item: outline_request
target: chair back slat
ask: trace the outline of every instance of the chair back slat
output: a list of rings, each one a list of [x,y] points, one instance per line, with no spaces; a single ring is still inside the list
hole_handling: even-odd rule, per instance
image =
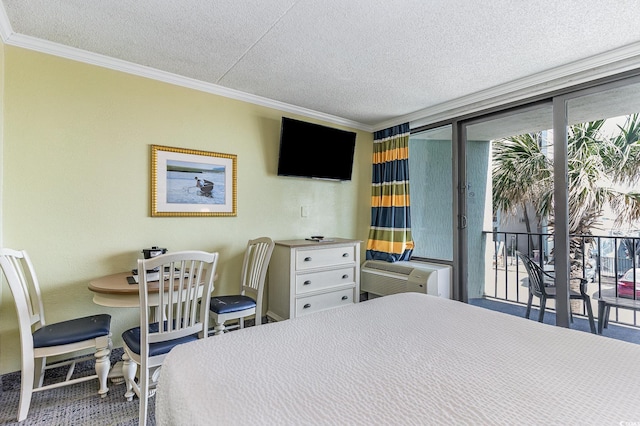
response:
[[[191,272],[187,280],[186,285],[190,292],[198,292],[198,283],[203,281],[204,262],[199,262],[191,261],[187,269]],[[190,318],[189,326],[196,325],[197,311],[200,305],[197,301],[197,297],[191,297],[189,304],[185,305],[182,314],[182,318]],[[208,310],[208,306],[201,308]]]
[[[533,294],[539,297],[542,295],[546,295],[545,291],[544,280],[544,273],[540,266],[536,263],[529,257],[525,255],[520,252],[517,252],[517,256],[520,258],[524,265],[528,275],[529,287]]]
[[[270,260],[275,244],[270,238],[263,237],[248,241],[247,247],[244,258],[241,278],[242,286],[242,295],[247,290],[251,290],[258,293],[263,287]]]
[[[148,356],[148,344],[177,339],[187,336],[197,334],[201,337],[207,337],[209,310],[209,301],[213,288],[213,281],[219,253],[210,253],[199,251],[183,251],[165,254],[148,259],[138,259],[138,271],[140,271],[139,287],[140,307],[140,322],[142,330],[149,330],[150,324],[157,323],[157,331],[141,332],[141,356]]]

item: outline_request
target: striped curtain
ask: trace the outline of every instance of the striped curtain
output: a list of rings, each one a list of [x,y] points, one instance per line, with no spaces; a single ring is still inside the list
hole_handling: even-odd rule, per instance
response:
[[[409,123],[400,125],[374,133],[373,171],[372,178],[372,201],[371,224],[367,246],[366,259],[383,260],[391,262],[402,260],[409,260],[414,247],[410,227],[410,212],[408,159]]]

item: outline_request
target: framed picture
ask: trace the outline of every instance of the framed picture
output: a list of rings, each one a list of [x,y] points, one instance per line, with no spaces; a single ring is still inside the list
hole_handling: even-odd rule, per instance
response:
[[[152,145],[151,150],[151,216],[156,217],[179,216],[237,216],[237,155],[225,154],[203,151]]]

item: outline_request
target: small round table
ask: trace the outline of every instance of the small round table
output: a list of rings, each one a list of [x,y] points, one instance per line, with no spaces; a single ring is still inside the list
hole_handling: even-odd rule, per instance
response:
[[[132,276],[131,272],[122,272],[98,278],[89,282],[88,288],[94,293],[93,300],[98,305],[110,307],[126,307],[137,308],[140,306],[139,295],[139,288],[138,284],[128,284],[127,277]],[[156,285],[156,293],[158,288]]]

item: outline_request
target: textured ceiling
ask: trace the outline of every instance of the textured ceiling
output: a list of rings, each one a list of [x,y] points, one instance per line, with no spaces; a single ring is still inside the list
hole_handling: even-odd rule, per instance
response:
[[[474,0],[220,0],[140,0],[127,2],[112,0],[2,0],[9,28],[3,34],[25,36],[98,54],[308,110],[332,116],[371,127],[461,98],[626,46],[640,45],[640,8],[637,0],[564,0],[560,1]]]

